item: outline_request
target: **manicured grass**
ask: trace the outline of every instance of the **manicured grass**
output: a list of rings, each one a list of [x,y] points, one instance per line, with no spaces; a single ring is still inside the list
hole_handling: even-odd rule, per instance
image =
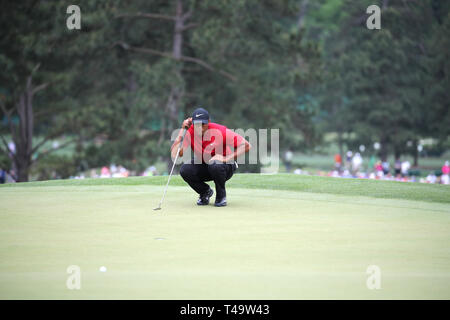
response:
[[[377,181],[365,179],[348,179],[301,175],[287,174],[262,175],[260,174],[242,174],[238,173],[227,183],[230,187],[239,188],[260,189],[283,190],[360,196],[364,196],[377,198],[398,199],[415,200],[433,202],[450,203],[450,186],[446,185],[425,184],[417,183],[407,183],[391,181]],[[21,184],[11,184],[0,186],[5,188],[26,187],[55,186],[102,186],[111,185],[126,186],[149,185],[165,185],[169,176],[156,176],[154,177],[141,177],[98,179],[66,180],[54,180]],[[170,184],[174,186],[182,186],[186,185],[180,176],[172,176]]]
[[[0,187],[0,299],[450,299],[450,206],[448,202],[449,188],[445,186],[285,175],[252,175],[236,174],[231,180],[227,190],[228,206],[223,208],[211,206],[199,207],[195,205],[197,196],[176,176],[171,182],[162,211],[151,210],[159,203],[167,177],[54,181],[11,185]],[[81,290],[70,290],[65,286],[69,275],[66,271],[71,264],[81,267]],[[381,271],[381,290],[369,290],[366,285],[367,267],[377,265]],[[105,266],[108,272],[99,272],[100,266]]]

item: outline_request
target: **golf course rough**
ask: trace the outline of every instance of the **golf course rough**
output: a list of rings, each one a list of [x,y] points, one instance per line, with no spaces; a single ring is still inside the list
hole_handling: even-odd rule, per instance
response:
[[[173,176],[161,211],[151,210],[159,203],[167,177],[67,180],[4,185],[0,187],[0,299],[450,299],[450,186],[288,175],[236,174],[227,185],[228,207],[195,206],[197,195],[177,176]],[[80,271],[80,289],[68,288],[68,266],[78,266]],[[374,266],[379,272],[379,281],[372,282]]]

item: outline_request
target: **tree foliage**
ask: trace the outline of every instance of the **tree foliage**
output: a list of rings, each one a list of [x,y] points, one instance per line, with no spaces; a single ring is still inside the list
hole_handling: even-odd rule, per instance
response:
[[[42,148],[47,142],[57,138],[76,145],[73,163],[80,170],[116,163],[140,171],[159,158],[169,162],[170,133],[198,106],[208,108],[213,120],[234,129],[280,128],[280,149],[309,150],[321,143],[323,132],[337,132],[341,151],[364,144],[369,148],[376,140],[382,144],[381,155],[411,153],[417,156],[416,145],[421,138],[433,137],[444,149],[449,143],[449,44],[450,20],[448,3],[436,0],[412,1],[380,1],[382,30],[368,30],[365,25],[367,17],[366,8],[374,1],[324,0],[237,0],[233,1],[193,0],[135,0],[83,1],[79,4],[81,11],[81,30],[67,30],[66,25],[68,3],[61,1],[34,0],[25,2],[10,1],[3,3],[0,22],[2,36],[0,40],[0,100],[2,108],[1,147],[11,160],[19,181],[27,181],[31,167],[55,150]],[[8,148],[9,139],[17,145],[15,155]]]

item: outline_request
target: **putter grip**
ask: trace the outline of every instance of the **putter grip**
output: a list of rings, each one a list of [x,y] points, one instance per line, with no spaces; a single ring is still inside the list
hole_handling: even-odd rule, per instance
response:
[[[184,140],[186,134],[188,130],[189,129],[185,127],[183,128],[184,130],[180,144],[182,144]]]
[[[186,130],[188,129],[184,127],[183,129],[184,129],[183,135],[182,136],[182,140],[181,138],[180,142],[178,146],[177,155],[178,158],[178,155],[182,147],[184,140],[186,134],[188,130]]]

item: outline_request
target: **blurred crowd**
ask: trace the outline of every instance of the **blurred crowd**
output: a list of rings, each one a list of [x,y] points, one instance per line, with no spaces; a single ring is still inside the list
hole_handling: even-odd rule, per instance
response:
[[[401,181],[404,182],[415,182],[439,184],[450,184],[450,168],[449,161],[445,161],[441,170],[432,171],[425,177],[419,177],[419,170],[413,170],[409,161],[407,160],[396,159],[392,167],[390,162],[386,160],[381,160],[372,155],[368,161],[367,166],[364,166],[364,162],[363,158],[359,152],[355,153],[348,151],[345,156],[345,162],[339,154],[334,155],[334,168],[328,172],[319,171],[318,175],[333,177],[354,178]],[[300,169],[296,169],[293,173],[301,174],[305,172]],[[290,165],[285,167],[289,173]]]
[[[91,169],[88,174],[82,173],[76,176],[70,177],[72,179],[96,178],[123,178],[131,176],[150,176],[159,175],[155,166],[149,166],[147,169],[140,173],[134,172],[136,171],[131,171],[127,169],[121,165],[116,166],[114,163],[109,166],[104,166],[100,169]]]
[[[320,171],[316,174],[324,176],[347,178],[358,178],[384,180],[390,180],[406,182],[416,182],[438,184],[450,184],[450,168],[449,161],[445,161],[440,170],[431,171],[426,177],[420,176],[418,170],[411,167],[411,163],[407,160],[396,159],[392,166],[389,161],[378,159],[373,156],[365,161],[359,152],[348,151],[345,155],[345,159],[342,159],[341,155],[337,154],[334,157],[334,166],[331,171]],[[167,174],[167,172],[159,173],[155,166],[151,165],[142,172],[131,171],[121,165],[110,164],[111,165],[81,173],[75,176],[71,176],[70,179],[99,178],[122,178],[130,176],[153,176],[163,174]],[[292,172],[292,166],[293,155],[292,151],[286,151],[285,156],[286,172]],[[14,181],[10,175],[11,173],[0,168],[0,183],[9,183]],[[309,172],[296,168],[293,172],[296,174],[310,174]]]

